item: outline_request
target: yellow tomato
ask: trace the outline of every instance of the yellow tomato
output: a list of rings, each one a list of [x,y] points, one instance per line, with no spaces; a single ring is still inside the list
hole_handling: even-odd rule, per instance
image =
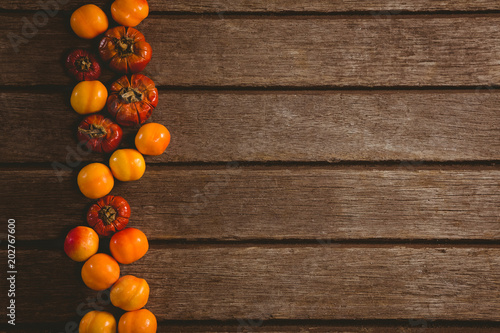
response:
[[[108,93],[106,88],[100,81],[94,80],[96,81],[83,81],[77,84],[74,88],[72,92],[71,99],[71,104],[73,108],[77,113],[81,114],[85,114],[94,113],[99,111],[103,109],[106,104]]]
[[[78,175],[77,180],[80,191],[87,197],[93,199],[97,199],[105,196],[110,193],[114,185],[114,181],[113,176],[109,168],[105,165],[101,163],[92,163],[82,168]]]
[[[71,27],[76,34],[81,38],[90,39],[94,38],[103,33],[108,29],[108,20],[106,14],[97,6],[92,4],[88,4],[81,7],[76,10],[73,13],[70,20]]]
[[[137,150],[131,149],[121,149],[115,151],[112,155],[109,161],[109,164],[114,177],[121,181],[131,181],[140,179],[143,175],[145,171],[146,165],[143,157]]]
[[[113,315],[107,312],[103,311],[90,311],[81,319],[79,327],[79,333],[116,333],[116,328],[117,324],[115,319]]]
[[[111,11],[113,19],[118,23],[125,26],[132,27],[136,26],[149,15],[149,8],[147,0],[115,0],[111,6]]]
[[[138,310],[144,307],[148,301],[150,289],[146,280],[131,275],[127,275],[120,278],[113,286],[111,290],[110,297],[112,304],[116,307],[118,307],[126,311],[133,311]]]
[[[161,124],[155,123],[149,123],[142,126],[139,130],[135,138],[135,143],[136,147],[142,154],[147,155],[161,155],[166,149],[170,142],[170,134],[167,128]]]
[[[93,290],[99,291],[100,290],[104,290],[110,287],[119,279],[120,269],[118,264],[115,259],[108,255],[103,253],[97,253],[85,262],[82,268],[81,273],[82,279],[86,286]]]
[[[118,327],[119,333],[155,333],[157,330],[157,321],[155,315],[147,309],[141,309],[123,314],[119,321]]]

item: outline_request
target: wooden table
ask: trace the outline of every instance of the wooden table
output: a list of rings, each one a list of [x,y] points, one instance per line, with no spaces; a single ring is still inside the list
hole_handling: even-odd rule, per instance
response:
[[[134,183],[117,183],[112,193],[126,197],[133,208],[131,224],[147,233],[152,248],[138,263],[122,266],[122,273],[146,277],[152,290],[147,307],[158,316],[160,332],[500,332],[500,168],[500,95],[495,88],[500,84],[500,1],[488,0],[466,1],[403,0],[331,1],[326,0],[182,1],[150,0],[151,15],[139,27],[153,47],[153,59],[144,72],[160,86],[160,102],[151,120],[165,124],[172,133],[172,142],[164,156],[149,158],[146,176]],[[46,16],[37,1],[10,0],[0,3],[3,42],[0,46],[0,95],[2,134],[0,175],[2,220],[16,219],[16,328],[25,332],[73,332],[82,314],[92,308],[111,309],[107,293],[95,293],[86,288],[80,278],[81,265],[66,258],[61,245],[69,229],[85,223],[85,212],[92,200],[85,199],[77,189],[76,176],[81,167],[92,161],[107,161],[107,156],[78,152],[75,134],[80,117],[69,106],[69,95],[74,83],[64,72],[61,59],[71,47],[96,45],[79,39],[69,29],[68,15],[86,1],[67,0],[54,17]],[[2,264],[2,309],[6,308],[6,265]],[[7,260],[7,226],[2,227],[2,262]],[[114,76],[107,70],[101,80],[110,83]],[[3,314],[1,331],[12,328]],[[133,132],[129,133],[124,146],[132,146]],[[96,0],[97,4],[109,9],[108,1]],[[35,22],[40,27],[30,30],[27,22]],[[7,38],[19,42],[14,48]]]

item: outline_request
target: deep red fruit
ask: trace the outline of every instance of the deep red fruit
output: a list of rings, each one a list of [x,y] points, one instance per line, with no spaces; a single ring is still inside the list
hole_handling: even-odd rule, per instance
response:
[[[78,127],[77,137],[80,142],[85,144],[91,151],[108,153],[114,151],[119,145],[122,139],[123,132],[120,126],[111,120],[100,115],[95,115],[95,114],[87,117],[82,121]]]
[[[76,80],[81,81],[89,81],[96,80],[100,77],[101,73],[101,67],[96,57],[86,49],[76,49],[69,54],[66,60],[65,65],[68,71]]]

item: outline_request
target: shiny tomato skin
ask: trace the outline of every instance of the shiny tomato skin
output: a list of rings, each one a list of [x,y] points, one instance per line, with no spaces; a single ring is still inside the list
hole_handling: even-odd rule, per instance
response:
[[[123,132],[120,126],[109,119],[101,115],[90,115],[83,120],[78,127],[77,136],[80,143],[84,143],[86,147],[96,152],[101,152],[108,153],[116,150],[121,142],[123,136]]]
[[[108,195],[99,200],[91,206],[87,213],[87,222],[99,235],[108,236],[116,232],[125,228],[129,221],[131,210],[129,204],[123,197]]]
[[[146,42],[144,35],[134,28],[128,27],[120,26],[108,30],[100,41],[99,48],[99,52],[101,59],[107,63],[113,71],[126,74],[131,73],[137,73],[145,69],[145,68],[150,61],[152,56],[152,49],[149,43]]]
[[[112,189],[114,185],[114,179],[112,174],[109,168],[105,165],[101,163],[92,163],[82,168],[77,177],[77,182],[81,192],[88,198],[93,199],[97,199],[106,196]]]
[[[120,333],[157,333],[157,319],[153,313],[146,309],[141,309],[134,311],[128,312],[122,315],[119,321],[118,328]]]
[[[80,114],[84,114],[95,113],[101,111],[105,107],[108,95],[108,92],[105,86],[98,80],[92,81],[83,81],[77,84],[74,88],[71,95],[71,105],[76,112]]]
[[[82,262],[86,260],[95,254],[98,250],[99,242],[99,238],[97,234],[93,229],[83,226],[79,226],[69,231],[65,239],[64,246],[64,250],[67,255],[73,260],[78,262]]]
[[[69,74],[79,81],[91,81],[96,80],[100,77],[101,73],[101,67],[95,55],[88,50],[84,49],[75,49],[70,53],[66,59],[65,64],[67,70]]]
[[[161,155],[165,150],[169,144],[171,139],[170,133],[166,127],[160,124],[156,123],[149,123],[142,126],[139,130],[135,138],[135,144],[137,149],[144,155],[150,155],[154,156]]]
[[[107,312],[103,311],[89,311],[81,320],[79,326],[79,333],[116,333],[117,324],[115,319],[113,315]]]
[[[147,252],[149,248],[149,244],[146,235],[138,229],[134,228],[127,228],[114,234],[111,239],[110,244],[110,250],[113,256],[119,263],[128,264],[135,262],[144,256]]]
[[[120,269],[118,264],[114,258],[104,253],[97,253],[85,262],[82,268],[81,273],[82,279],[86,286],[93,290],[99,291],[107,289],[113,285],[119,278],[120,273]]]
[[[115,0],[111,6],[111,13],[113,18],[118,24],[129,27],[134,27],[141,23],[149,14],[149,6],[147,0]]]
[[[113,153],[109,160],[109,164],[114,177],[121,181],[132,181],[140,179],[143,175],[146,168],[146,164],[144,158],[137,150],[133,149],[119,149]]]
[[[120,278],[113,286],[110,293],[110,298],[113,305],[127,311],[134,311],[143,308],[147,303],[149,297],[150,289],[146,280],[131,275],[127,275]]]
[[[91,4],[87,4],[75,10],[71,16],[70,21],[71,27],[75,33],[80,37],[86,39],[91,39],[96,37],[106,31],[109,23],[106,15],[100,8],[95,5]]]
[[[123,126],[132,126],[144,123],[152,114],[158,103],[158,91],[153,81],[143,74],[133,74],[130,79],[126,76],[121,77],[111,85],[109,96],[107,100],[107,108],[110,114],[116,119],[117,123]]]

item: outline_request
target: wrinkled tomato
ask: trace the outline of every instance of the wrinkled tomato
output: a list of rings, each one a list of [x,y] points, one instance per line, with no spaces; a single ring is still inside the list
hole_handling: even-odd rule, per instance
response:
[[[101,68],[99,63],[96,57],[91,53],[87,50],[83,49],[76,49],[69,54],[66,60],[65,65],[69,74],[73,76],[76,80],[81,81],[89,81],[96,80],[100,77],[101,73]]]
[[[107,107],[109,112],[116,120],[120,125],[127,126],[132,126],[144,123],[151,115],[158,103],[158,92],[153,81],[143,74],[133,74],[129,80],[127,76],[123,76],[111,85],[109,96],[107,100]]]
[[[78,127],[77,137],[80,142],[85,144],[90,150],[97,152],[103,152],[108,153],[114,151],[119,145],[122,139],[123,132],[120,126],[111,120],[100,115],[90,115],[83,120]]]
[[[109,195],[100,199],[89,208],[87,215],[87,222],[97,233],[104,236],[108,236],[116,232],[125,228],[129,221],[131,210],[129,204],[123,197]]]
[[[109,62],[109,65],[112,70],[121,73],[137,73],[143,70],[151,60],[152,50],[150,44],[146,42],[144,35],[134,28],[128,27],[120,26],[108,30],[103,38],[100,42],[99,49],[100,56],[105,62]]]

